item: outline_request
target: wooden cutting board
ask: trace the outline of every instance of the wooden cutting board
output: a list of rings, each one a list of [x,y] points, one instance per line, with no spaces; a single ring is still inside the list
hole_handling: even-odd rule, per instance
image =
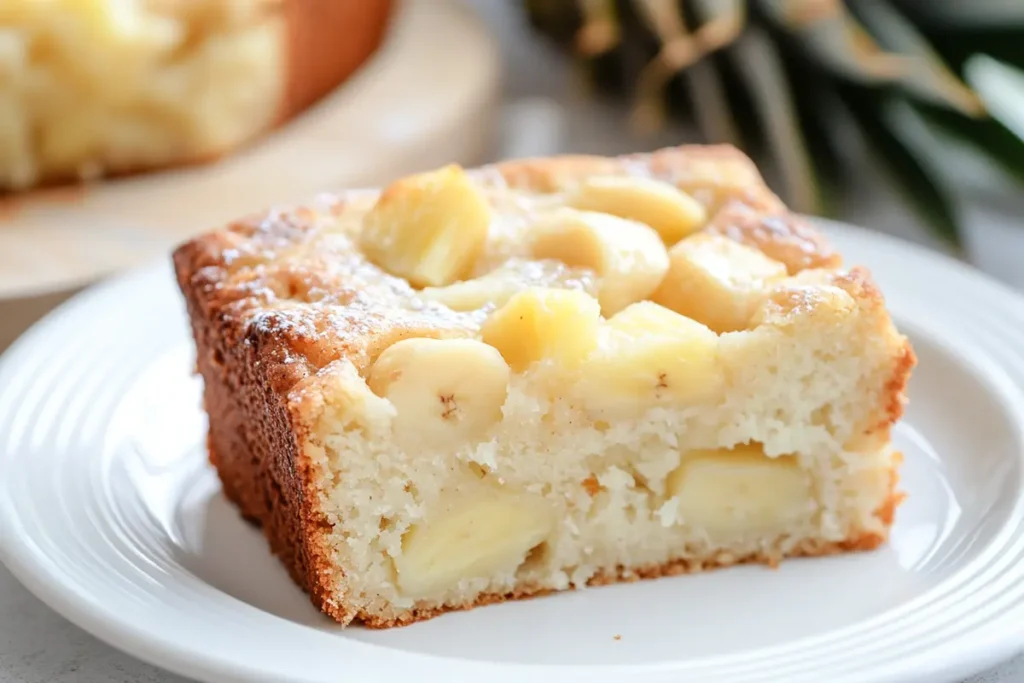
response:
[[[79,188],[50,190],[0,202],[0,349],[32,318],[37,301],[44,303],[111,273],[165,257],[174,246],[190,236],[257,209],[277,203],[301,202],[324,190],[378,185],[400,175],[452,162],[473,165],[489,158],[497,128],[499,59],[494,43],[480,22],[466,8],[450,0],[402,0],[388,38],[376,55],[346,84],[285,127],[251,147],[214,165],[163,172]]]

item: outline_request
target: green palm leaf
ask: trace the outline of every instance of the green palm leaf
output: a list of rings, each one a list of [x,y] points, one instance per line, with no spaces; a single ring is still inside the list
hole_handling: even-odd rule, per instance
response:
[[[901,195],[921,216],[940,238],[953,245],[959,244],[960,238],[955,207],[942,179],[929,167],[926,155],[916,149],[911,138],[902,128],[893,113],[894,95],[867,90],[862,87],[849,86],[842,89],[840,95],[861,133],[866,138],[868,151],[877,158],[878,166],[885,172]]]
[[[941,108],[916,103],[914,109],[930,124],[945,133],[969,145],[995,162],[1006,173],[1024,184],[1024,141],[999,121],[994,118],[979,119],[962,117]]]
[[[833,214],[846,187],[858,171],[847,163],[850,133],[856,131],[912,208],[939,237],[956,244],[961,233],[956,202],[942,168],[932,166],[904,117],[893,115],[895,105],[911,109],[931,126],[965,142],[1012,178],[1024,183],[1024,4],[995,0],[684,0],[527,0],[526,7],[533,26],[580,56],[597,91],[632,98],[636,108],[635,122],[648,129],[661,124],[667,116],[681,116],[693,122],[707,141],[736,143],[761,162],[777,191],[797,210]]]

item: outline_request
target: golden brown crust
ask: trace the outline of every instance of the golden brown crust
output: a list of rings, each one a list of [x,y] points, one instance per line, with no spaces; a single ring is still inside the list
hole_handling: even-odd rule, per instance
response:
[[[362,348],[355,348],[344,336],[329,333],[357,322],[322,306],[313,314],[300,305],[310,289],[329,293],[319,303],[349,305],[360,296],[348,273],[337,268],[344,255],[322,247],[294,262],[283,257],[308,245],[324,222],[368,209],[377,195],[371,191],[320,196],[315,206],[271,210],[237,221],[225,228],[196,238],[182,246],[174,257],[187,278],[199,278],[185,287],[203,287],[211,293],[210,305],[229,313],[237,323],[248,316],[270,330],[285,367],[267,371],[280,379],[276,389],[286,391],[299,379],[317,371],[342,355],[353,356],[358,366],[371,359],[375,348],[416,331],[438,326],[439,311],[430,311],[429,326],[424,317],[407,313],[399,318],[368,307],[359,314],[371,322],[372,337],[360,341]],[[513,188],[547,193],[572,186],[593,174],[649,174],[692,190],[712,210],[721,203],[723,213],[740,209],[751,215],[763,214],[780,217],[781,224],[792,228],[756,233],[758,247],[775,252],[792,271],[836,263],[833,249],[813,228],[787,213],[746,156],[729,146],[684,146],[613,158],[580,155],[508,161],[475,170],[480,177],[497,177]],[[442,320],[444,328],[460,329],[460,316]],[[748,233],[733,231],[728,236],[747,241]],[[721,225],[713,214],[708,229]],[[801,256],[786,256],[796,250]]]
[[[906,389],[911,373],[917,362],[917,358],[909,341],[905,341],[899,354],[895,360],[891,376],[885,387],[885,392],[887,397],[885,419],[882,427],[887,428],[896,423],[903,416],[906,403]]]
[[[511,187],[542,192],[553,192],[574,186],[586,177],[596,175],[648,175],[676,185],[702,202],[708,209],[710,215],[715,215],[728,201],[765,211],[786,211],[783,203],[767,186],[753,162],[736,148],[726,145],[683,145],[647,153],[608,157],[585,155],[566,155],[555,157],[506,161],[481,169],[483,173],[498,172]]]
[[[281,323],[283,344],[290,345],[298,360],[308,364],[314,372],[338,357],[336,353],[323,354],[324,345],[330,346],[329,335],[291,335],[289,329],[327,329],[345,321],[331,320],[326,308],[314,318],[293,319],[288,303],[310,289],[332,292],[322,303],[349,304],[359,293],[338,269],[339,253],[307,253],[304,261],[293,263],[281,257],[309,243],[321,221],[367,210],[376,195],[365,191],[355,194],[323,195],[315,208],[274,209],[236,222],[224,229],[196,238],[179,249],[179,260],[193,273],[206,268],[222,306],[230,305],[238,318],[252,311],[274,311],[266,316]],[[767,252],[773,252],[793,271],[839,263],[829,243],[808,224],[787,213],[778,198],[771,193],[748,158],[730,146],[685,146],[620,157],[569,156],[508,161],[475,170],[481,178],[495,178],[516,189],[550,192],[569,187],[594,174],[648,174],[693,190],[712,212],[708,230],[723,230],[732,238],[755,243]],[[779,217],[779,228],[772,230],[726,230],[713,213],[720,204],[722,214],[740,209],[752,216],[760,214]],[[402,322],[405,327],[416,326],[415,316]],[[458,327],[457,318],[447,322]]]
[[[205,381],[204,399],[210,422],[209,451],[228,496],[247,518],[260,523],[271,547],[318,608],[343,624],[362,617],[370,627],[388,627],[425,619],[446,611],[539,594],[528,588],[506,595],[483,595],[471,604],[452,607],[415,609],[392,620],[355,613],[355,607],[336,600],[336,571],[326,540],[329,524],[318,508],[315,467],[304,450],[303,420],[318,373],[343,356],[363,366],[383,347],[404,336],[460,334],[462,319],[437,312],[387,311],[364,301],[348,255],[318,241],[315,249],[308,248],[321,226],[367,208],[377,195],[365,192],[322,197],[311,207],[268,211],[185,243],[173,255],[178,282],[186,300],[197,349],[197,366]],[[515,187],[547,192],[566,187],[593,173],[643,173],[697,188],[694,193],[709,209],[727,215],[711,225],[767,251],[773,249],[792,271],[838,263],[836,254],[812,228],[784,210],[745,157],[726,147],[682,147],[616,159],[575,157],[507,162],[475,171]],[[776,563],[780,558],[765,554],[696,563],[680,559],[663,565],[604,574],[590,581],[594,584],[676,574],[741,562]],[[867,433],[879,433],[902,415],[903,393],[914,358],[908,343],[896,360],[885,390],[884,415]],[[885,306],[866,269],[855,269],[845,274],[834,274],[835,283],[867,306]],[[874,548],[884,541],[884,535],[867,530],[838,543],[806,544],[797,555],[817,555]],[[899,499],[894,472],[889,499],[877,515],[887,529]],[[757,215],[777,217],[782,227],[758,228]],[[751,217],[749,224],[737,221],[736,214]],[[317,306],[308,303],[315,292]]]
[[[879,520],[888,528],[892,525],[895,515],[895,510],[906,498],[906,494],[897,489],[900,479],[899,473],[903,460],[903,454],[898,451],[893,451],[890,473],[889,492],[888,496],[880,508],[875,513]]]
[[[294,581],[310,594],[314,602],[327,611],[332,599],[327,583],[322,578],[329,557],[322,542],[322,520],[308,492],[307,464],[303,461],[299,445],[302,435],[287,407],[284,394],[277,390],[273,373],[264,371],[270,367],[281,368],[281,349],[265,344],[260,335],[247,333],[236,318],[217,312],[219,303],[211,299],[203,278],[187,270],[188,257],[181,251],[176,257],[177,274],[183,289],[197,347],[197,367],[204,380],[204,406],[210,418],[208,439],[209,457],[219,475],[226,496],[237,505],[243,517],[261,526],[273,553],[281,559]]]
[[[869,432],[883,432],[887,434],[892,425],[902,418],[906,402],[906,387],[913,369],[916,365],[917,359],[909,340],[900,336],[898,340],[899,348],[894,355],[889,377],[883,389],[882,409],[878,423],[869,427]],[[888,315],[885,311],[885,301],[884,296],[873,279],[868,269],[862,266],[857,266],[844,273],[836,273],[835,278],[836,283],[850,293],[853,298],[875,308],[882,314],[877,318],[885,323],[886,329],[878,329],[879,338],[894,334]]]
[[[808,220],[779,208],[766,208],[730,199],[711,220],[706,230],[759,249],[768,256],[785,264],[790,275],[811,268],[838,268],[842,263],[841,257],[824,239]]]

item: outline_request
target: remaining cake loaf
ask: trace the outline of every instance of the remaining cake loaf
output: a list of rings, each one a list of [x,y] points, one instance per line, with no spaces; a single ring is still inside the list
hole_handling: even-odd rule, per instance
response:
[[[840,258],[806,222],[786,211],[745,157],[729,147],[684,147],[619,158],[569,157],[510,162],[467,172],[453,166],[399,180],[383,191],[326,196],[307,207],[267,212],[189,242],[173,258],[191,318],[210,421],[209,452],[229,498],[265,531],[272,548],[321,609],[339,621],[386,628],[462,608],[568,588],[694,571],[750,561],[774,564],[785,557],[873,549],[886,539],[900,495],[896,488],[899,455],[890,446],[890,427],[902,415],[905,385],[915,359],[907,340],[897,332],[867,271],[842,268]]]
[[[23,189],[39,184],[130,172],[210,159],[241,145],[307,107],[350,75],[378,47],[390,12],[391,0],[2,0],[0,10],[0,192]]]

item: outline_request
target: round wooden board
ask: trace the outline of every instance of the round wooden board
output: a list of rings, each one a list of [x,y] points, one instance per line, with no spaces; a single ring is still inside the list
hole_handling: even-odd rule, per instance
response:
[[[468,165],[483,162],[490,153],[497,127],[499,60],[495,45],[480,22],[469,11],[449,0],[402,0],[385,44],[350,81],[292,122],[256,144],[213,165],[167,171],[77,188],[60,188],[20,196],[0,202],[0,305],[14,305],[78,288],[101,277],[161,257],[186,238],[268,205],[301,202],[324,190],[378,185],[400,175],[456,161]]]

